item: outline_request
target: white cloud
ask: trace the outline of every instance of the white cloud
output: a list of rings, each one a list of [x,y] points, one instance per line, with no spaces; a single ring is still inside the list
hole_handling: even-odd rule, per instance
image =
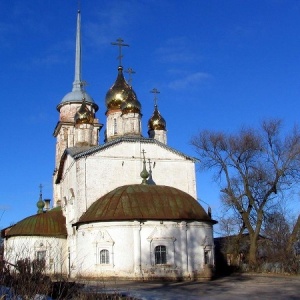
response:
[[[212,77],[210,74],[202,72],[197,72],[195,73],[191,73],[181,78],[171,81],[168,85],[169,88],[177,90],[182,89],[189,88],[193,88],[201,84],[206,81]]]
[[[177,38],[172,38],[165,41],[164,45],[159,48],[158,48],[156,52],[159,57],[159,60],[166,63],[188,63],[198,61],[201,57],[198,53],[194,53],[191,46],[191,41],[186,37],[175,37]]]

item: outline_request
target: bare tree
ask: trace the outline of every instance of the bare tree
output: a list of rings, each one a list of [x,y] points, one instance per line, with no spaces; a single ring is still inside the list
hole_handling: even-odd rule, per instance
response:
[[[264,221],[265,213],[271,209],[285,192],[294,187],[300,178],[300,132],[297,127],[284,136],[281,130],[281,120],[272,120],[263,122],[258,130],[252,129],[243,129],[233,135],[222,132],[218,132],[204,131],[193,137],[191,142],[200,158],[200,167],[204,170],[214,170],[216,178],[220,180],[221,190],[221,200],[230,210],[239,216],[240,220],[240,234],[246,230],[249,234],[250,242],[249,259],[249,263],[255,265],[257,261],[257,253],[258,239]]]

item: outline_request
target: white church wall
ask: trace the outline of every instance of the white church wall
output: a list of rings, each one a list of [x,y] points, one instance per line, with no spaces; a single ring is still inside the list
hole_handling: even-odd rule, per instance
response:
[[[114,276],[139,279],[147,279],[163,277],[171,279],[180,278],[191,278],[200,274],[204,271],[203,258],[203,243],[205,237],[209,235],[211,230],[210,225],[202,225],[198,222],[191,222],[191,223],[167,221],[162,222],[158,221],[149,221],[142,223],[136,221],[132,222],[105,222],[81,225],[77,232],[77,255],[72,260],[72,268],[74,276],[85,277],[110,277]],[[166,260],[163,264],[156,263],[155,255],[156,247],[166,247]],[[206,246],[212,247],[212,244]]]
[[[67,244],[66,239],[62,238],[49,237],[31,236],[19,236],[17,237],[11,237],[5,240],[4,252],[5,260],[11,264],[15,265],[18,260],[27,259],[31,261],[38,259],[45,259],[46,267],[45,271],[49,274],[60,274],[65,275],[67,272]]]
[[[120,186],[130,184],[139,184],[142,180],[140,176],[143,167],[141,150],[145,150],[147,159],[150,158],[153,182],[158,185],[165,185],[174,187],[184,191],[196,198],[196,191],[195,168],[194,162],[180,155],[165,149],[155,144],[126,143],[121,143],[94,154],[77,160],[76,163],[69,155],[66,161],[62,178],[60,185],[62,205],[66,205],[62,202],[68,202],[70,197],[70,188],[74,191],[73,205],[68,206],[68,211],[66,216],[69,221],[77,221],[93,202],[97,200],[102,196]],[[149,172],[149,165],[147,162],[147,168]]]

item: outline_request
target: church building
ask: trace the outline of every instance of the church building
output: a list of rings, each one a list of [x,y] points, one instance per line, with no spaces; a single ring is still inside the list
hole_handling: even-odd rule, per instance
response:
[[[43,260],[48,274],[60,273],[73,279],[85,278],[90,279],[117,278],[139,280],[164,279],[174,280],[179,279],[187,280],[209,278],[214,265],[213,225],[217,222],[212,219],[210,211],[206,212],[197,201],[195,159],[167,145],[167,131],[166,120],[162,117],[157,104],[157,90],[153,89],[155,101],[153,115],[149,117],[147,137],[142,134],[142,106],[130,82],[124,79],[122,61],[122,47],[127,45],[119,38],[114,45],[118,46],[120,53],[116,79],[107,92],[104,101],[106,111],[98,112],[98,106],[90,95],[86,92],[81,76],[81,14],[78,10],[77,19],[75,69],[75,76],[72,91],[65,95],[57,106],[58,121],[53,134],[56,140],[55,167],[53,175],[53,198],[51,208],[48,200],[43,200],[41,192],[37,207],[37,214],[29,217],[2,231],[5,242],[5,261],[13,265],[20,259]],[[105,138],[103,143],[99,143],[99,131],[105,127]],[[105,126],[100,121],[106,119]]]

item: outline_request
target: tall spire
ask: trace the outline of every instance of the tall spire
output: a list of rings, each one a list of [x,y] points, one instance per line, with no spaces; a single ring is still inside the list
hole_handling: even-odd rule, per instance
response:
[[[77,17],[77,21],[76,40],[76,46],[75,65],[75,76],[73,84],[73,88],[72,91],[80,90],[82,89],[81,70],[81,19],[80,10],[78,9]]]

